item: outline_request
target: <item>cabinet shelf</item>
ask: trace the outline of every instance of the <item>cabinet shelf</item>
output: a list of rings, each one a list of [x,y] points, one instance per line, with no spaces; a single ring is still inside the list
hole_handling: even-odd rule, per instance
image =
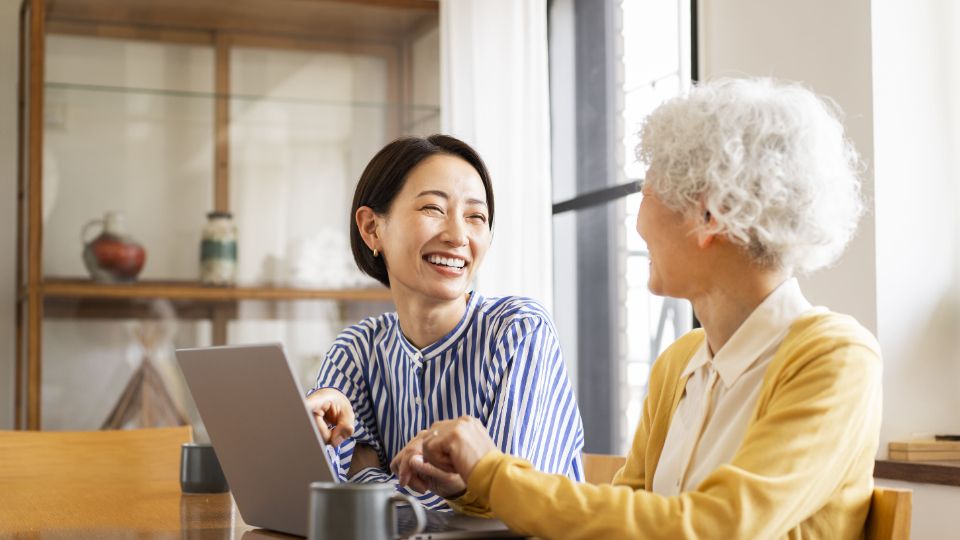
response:
[[[324,289],[313,289],[263,286],[219,287],[205,286],[195,281],[139,281],[128,284],[105,284],[79,278],[46,278],[40,286],[41,293],[45,298],[68,299],[163,299],[205,302],[229,302],[245,300],[281,301],[304,300],[323,300],[388,302],[392,301],[389,290],[384,288]]]
[[[48,278],[39,286],[44,308],[43,317],[49,319],[109,319],[154,318],[156,314],[152,305],[154,300],[170,300],[178,318],[188,320],[216,319],[217,317],[236,318],[238,303],[242,301],[262,301],[275,302],[309,300],[323,300],[352,303],[361,302],[392,303],[388,288],[319,289],[261,286],[233,287],[211,287],[192,281],[172,281],[146,280],[128,284],[110,284],[98,283],[82,278]],[[21,293],[25,298],[27,292],[25,288]]]
[[[923,483],[960,487],[960,461],[922,462],[909,462],[894,460],[876,460],[873,477],[878,478],[910,482]]]
[[[237,93],[223,94],[195,90],[136,87],[58,82],[45,82],[45,90],[80,92],[99,94],[113,94],[173,98],[185,98],[211,101],[221,98],[239,102],[267,103],[324,108],[343,108],[397,110],[402,110],[409,114],[415,114],[421,117],[433,117],[439,115],[441,107],[434,105],[410,104],[394,102],[368,101],[350,101],[308,98],[291,96],[271,96]]]

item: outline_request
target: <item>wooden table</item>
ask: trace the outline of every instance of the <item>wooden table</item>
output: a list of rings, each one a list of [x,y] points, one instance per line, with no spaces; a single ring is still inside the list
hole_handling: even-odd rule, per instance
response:
[[[189,428],[177,428],[107,432],[0,432],[0,538],[41,540],[87,538],[91,539],[134,538],[218,539],[297,538],[251,527],[243,522],[229,493],[213,494],[182,494],[179,485],[179,443],[189,438]]]

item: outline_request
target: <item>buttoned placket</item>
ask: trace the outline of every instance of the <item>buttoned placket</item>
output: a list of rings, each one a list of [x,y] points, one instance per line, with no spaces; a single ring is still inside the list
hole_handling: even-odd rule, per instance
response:
[[[416,351],[413,355],[415,382],[415,389],[416,395],[414,399],[415,413],[416,422],[420,429],[426,429],[426,416],[423,410],[424,374],[423,356],[421,351]]]
[[[687,478],[691,464],[703,433],[709,419],[713,396],[719,376],[711,361],[705,365],[708,370],[708,375],[705,390],[702,394],[702,401],[699,407],[698,423],[695,431],[697,435],[688,442],[685,449],[685,459],[677,480],[677,493],[681,492]]]

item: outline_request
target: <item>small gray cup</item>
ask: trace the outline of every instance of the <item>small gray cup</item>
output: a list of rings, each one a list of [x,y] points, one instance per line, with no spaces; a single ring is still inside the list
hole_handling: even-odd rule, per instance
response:
[[[183,493],[219,493],[228,491],[229,487],[213,447],[210,443],[184,443],[181,448],[180,484]]]
[[[426,516],[424,510],[416,499],[408,495],[396,493],[394,486],[389,484],[341,484],[326,482],[313,482],[310,486],[310,499],[308,529],[308,540],[317,540],[334,538],[346,540],[385,540],[398,538],[396,504],[410,504],[416,520],[416,526],[413,531],[406,532],[408,537],[422,532],[426,525]]]

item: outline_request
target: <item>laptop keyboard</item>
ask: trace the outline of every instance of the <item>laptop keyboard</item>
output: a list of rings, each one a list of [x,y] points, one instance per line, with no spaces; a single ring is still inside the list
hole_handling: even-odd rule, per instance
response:
[[[461,530],[461,528],[449,523],[451,514],[437,511],[425,510],[427,521],[423,533],[430,533],[445,532],[455,530]],[[408,505],[398,506],[397,518],[398,524],[398,532],[401,536],[405,536],[415,529],[417,522],[413,511]]]

